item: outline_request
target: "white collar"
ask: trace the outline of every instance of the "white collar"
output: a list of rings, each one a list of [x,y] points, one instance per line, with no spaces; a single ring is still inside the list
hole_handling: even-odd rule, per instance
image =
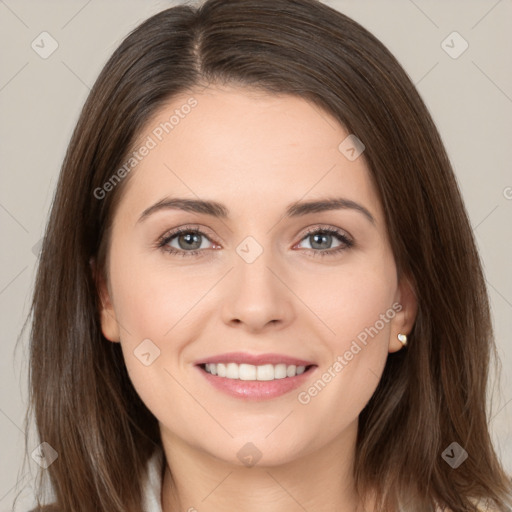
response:
[[[158,448],[148,461],[147,466],[147,475],[143,487],[143,507],[144,512],[162,512],[161,498],[162,482],[163,458],[163,450]]]

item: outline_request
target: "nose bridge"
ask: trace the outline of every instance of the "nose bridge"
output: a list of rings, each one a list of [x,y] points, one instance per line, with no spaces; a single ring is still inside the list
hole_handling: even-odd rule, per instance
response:
[[[266,237],[262,241],[262,235],[257,236],[261,241],[260,243],[253,235],[248,235],[240,242],[236,248],[235,268],[236,278],[238,282],[238,293],[262,294],[270,296],[283,291],[277,289],[279,284],[270,269],[278,266],[275,255],[271,247],[270,237]]]
[[[234,263],[235,267],[231,277],[235,282],[226,300],[226,306],[224,310],[225,320],[229,322],[235,321],[244,323],[254,329],[262,327],[268,323],[277,321],[282,322],[290,320],[292,310],[290,300],[290,293],[282,281],[285,281],[284,277],[278,279],[275,274],[279,272],[280,265],[272,248],[271,237],[267,235],[261,242],[254,236],[248,235],[235,247]],[[264,235],[259,235],[260,241]]]

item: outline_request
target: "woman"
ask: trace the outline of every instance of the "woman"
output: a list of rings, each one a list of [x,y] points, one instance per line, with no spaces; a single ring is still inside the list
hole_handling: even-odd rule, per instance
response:
[[[485,504],[500,511],[511,505],[511,484],[492,447],[486,417],[486,387],[490,356],[495,354],[488,302],[480,261],[455,177],[432,119],[405,72],[381,42],[349,18],[314,0],[209,0],[200,7],[181,6],[167,9],[144,22],[126,38],[104,67],[85,104],[64,161],[42,251],[34,295],[31,346],[31,403],[53,492],[54,510],[107,511],[173,510],[373,511],[481,510]]]

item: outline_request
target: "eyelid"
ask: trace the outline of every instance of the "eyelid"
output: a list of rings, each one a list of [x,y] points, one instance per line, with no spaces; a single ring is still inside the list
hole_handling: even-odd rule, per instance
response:
[[[314,224],[310,226],[299,232],[296,236],[301,236],[300,242],[305,237],[309,235],[318,231],[331,231],[340,234],[344,235],[353,242],[354,238],[347,230],[327,224]]]
[[[164,232],[158,239],[158,241],[162,241],[175,236],[183,232],[196,232],[202,235],[202,236],[206,236],[209,240],[213,242],[212,238],[215,238],[212,231],[208,228],[202,225],[194,224],[185,225],[170,229]]]

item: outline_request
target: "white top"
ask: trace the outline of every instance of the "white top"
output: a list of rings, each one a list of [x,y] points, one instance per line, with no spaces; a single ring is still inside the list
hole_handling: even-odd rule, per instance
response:
[[[147,468],[147,477],[143,489],[143,496],[144,512],[162,512],[161,498],[162,480],[163,451],[161,449],[157,449],[156,451],[148,461]]]

